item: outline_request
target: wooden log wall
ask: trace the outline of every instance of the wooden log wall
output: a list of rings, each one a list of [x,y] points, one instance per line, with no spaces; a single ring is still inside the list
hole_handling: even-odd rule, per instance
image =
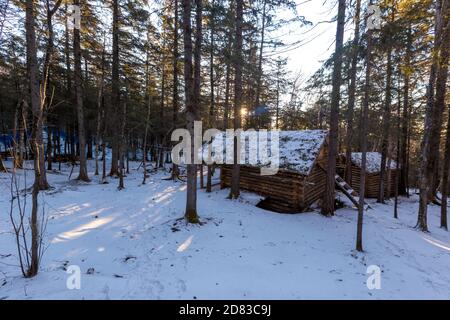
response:
[[[380,173],[368,173],[366,176],[365,197],[370,198],[377,198],[379,193]],[[391,170],[390,175],[389,182],[390,186],[387,185],[388,181],[387,175],[384,177],[385,185],[384,191],[386,196],[394,197],[395,193],[396,170]],[[354,190],[359,193],[360,181],[361,169],[356,166],[352,166],[352,181],[351,185]]]
[[[242,189],[257,193],[268,198],[266,202],[268,207],[271,207],[274,211],[285,212],[298,212],[302,210],[302,205],[304,202],[303,184],[304,176],[290,171],[279,171],[276,175],[268,176],[260,176],[260,168],[245,166],[241,166],[240,177],[240,186]],[[232,165],[221,165],[221,187],[223,188],[231,186]]]

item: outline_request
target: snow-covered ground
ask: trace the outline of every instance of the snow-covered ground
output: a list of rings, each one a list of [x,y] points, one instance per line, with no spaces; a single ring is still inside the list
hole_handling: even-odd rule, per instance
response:
[[[142,171],[135,171],[139,163],[132,163],[132,172],[125,179],[126,189],[117,191],[117,179],[110,179],[110,184],[102,185],[93,174],[90,161],[92,182],[88,184],[67,180],[71,168],[63,165],[63,173],[48,173],[49,180],[54,189],[45,193],[40,200],[49,216],[45,239],[47,247],[39,275],[32,279],[23,279],[17,266],[17,254],[9,220],[9,174],[0,173],[0,299],[271,299],[450,299],[450,233],[439,229],[439,207],[429,206],[429,235],[414,229],[417,209],[417,196],[400,199],[399,220],[393,219],[393,203],[385,205],[373,203],[364,220],[364,253],[354,252],[356,229],[356,210],[349,208],[338,210],[334,217],[326,218],[315,212],[292,215],[273,213],[254,206],[256,196],[245,193],[241,201],[226,200],[228,190],[219,190],[217,186],[212,193],[198,192],[198,210],[204,225],[186,225],[182,219],[185,203],[185,183],[161,180],[167,173],[152,174],[147,185],[141,185]],[[82,269],[81,290],[69,290],[66,285],[68,275],[65,270],[69,265],[77,265]],[[369,290],[366,285],[368,265],[378,265],[381,269],[381,289]],[[29,183],[32,183],[32,171],[28,171]]]

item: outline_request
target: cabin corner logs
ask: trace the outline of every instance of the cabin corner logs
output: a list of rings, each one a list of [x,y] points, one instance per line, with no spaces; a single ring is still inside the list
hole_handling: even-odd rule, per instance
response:
[[[240,165],[240,186],[243,190],[250,191],[265,197],[258,206],[272,211],[284,213],[295,213],[307,211],[313,203],[322,198],[325,189],[328,151],[328,134],[316,140],[312,149],[303,149],[298,145],[294,145],[289,152],[300,153],[299,157],[293,159],[302,159],[308,153],[314,157],[308,169],[303,171],[289,168],[289,162],[287,168],[281,167],[277,174],[270,176],[260,176],[260,167],[247,165]],[[381,155],[376,152],[367,152],[367,158],[368,166],[366,176],[365,198],[377,198],[379,192],[380,170],[380,163]],[[385,176],[385,195],[395,196],[396,168],[395,161],[391,159],[389,167]],[[351,187],[355,190],[359,190],[361,170],[358,158],[359,153],[353,153],[352,158],[352,176]],[[226,188],[231,186],[232,165],[222,165],[220,174],[221,188]],[[345,163],[345,155],[338,155],[336,173],[344,177]],[[312,135],[319,130],[304,130]],[[293,133],[284,131],[286,135]],[[284,146],[280,144],[280,152]],[[301,139],[296,143],[301,144]]]

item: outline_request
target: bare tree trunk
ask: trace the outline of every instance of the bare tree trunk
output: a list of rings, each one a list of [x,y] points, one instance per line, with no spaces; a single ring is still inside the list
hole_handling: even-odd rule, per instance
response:
[[[19,123],[19,144],[18,157],[18,161],[16,164],[16,168],[23,168],[23,162],[27,152],[26,153],[25,134],[26,124],[26,120],[28,117],[28,110],[29,106],[26,98],[25,100],[22,100],[21,107],[19,112],[19,116],[20,118],[18,119]]]
[[[258,68],[257,77],[256,98],[256,106],[260,106],[261,85],[262,77],[263,69],[262,71],[263,56],[263,52],[265,36],[266,16],[267,0],[263,0],[262,24],[261,29],[261,37],[259,49]]]
[[[409,120],[409,96],[410,74],[409,70],[411,57],[411,50],[412,42],[411,27],[409,24],[407,32],[407,38],[405,58],[403,97],[402,125],[401,130],[401,144],[400,163],[401,161],[400,170],[399,194],[409,196],[408,185],[408,142]]]
[[[107,183],[106,176],[106,140],[103,138],[102,141],[102,182],[103,184]],[[104,125],[103,132],[103,136],[104,138],[106,135],[106,113],[104,109],[103,108],[102,113],[103,127]]]
[[[386,95],[384,104],[384,108],[382,122],[382,135],[381,154],[380,177],[379,188],[379,192],[377,202],[384,203],[385,187],[386,164],[388,149],[389,130],[390,124],[390,113],[392,97],[391,93],[392,91],[392,47],[390,44],[387,51],[387,60],[386,83]]]
[[[95,155],[95,175],[99,175],[99,148],[100,140],[103,145],[103,140],[105,139],[105,135],[102,134],[102,123],[106,126],[104,116],[104,96],[103,92],[104,88],[105,68],[105,56],[106,54],[105,49],[105,45],[106,37],[107,36],[103,35],[104,37],[102,50],[101,65],[101,75],[99,80],[97,102],[97,125],[96,132]]]
[[[367,44],[366,63],[366,67],[363,108],[361,122],[361,149],[362,155],[360,177],[359,204],[358,208],[357,229],[356,250],[361,252],[363,249],[362,239],[363,225],[364,201],[365,193],[366,167],[367,139],[367,132],[368,116],[371,84],[372,52],[372,30],[367,30]],[[372,0],[370,0],[370,4],[372,4]]]
[[[447,209],[448,197],[449,189],[448,191],[449,177],[449,172],[450,172],[449,168],[450,164],[449,160],[450,156],[450,103],[447,107],[448,113],[447,130],[446,137],[444,161],[442,173],[442,191],[441,212],[440,227],[448,231],[447,214]]]
[[[449,54],[450,48],[450,20],[447,16],[447,25],[444,33],[445,35],[441,57],[440,66],[437,77],[436,90],[436,102],[437,108],[445,109],[446,86],[448,75]],[[441,190],[442,194],[440,227],[448,231],[447,218],[447,208],[448,188],[450,159],[450,103],[447,104],[448,116],[447,129],[445,147],[444,160],[442,174]]]
[[[113,0],[113,41],[112,48],[113,46],[112,59],[112,89],[111,96],[113,113],[112,116],[114,120],[112,128],[112,157],[111,164],[110,175],[119,175],[118,161],[119,163],[119,142],[118,131],[117,126],[119,125],[118,120],[118,116],[120,108],[120,97],[119,60],[119,3],[118,5],[119,0]]]
[[[199,219],[197,213],[197,172],[196,165],[194,162],[194,152],[196,152],[194,145],[194,122],[198,117],[197,113],[198,107],[195,103],[194,90],[192,56],[192,46],[191,7],[191,0],[183,0],[183,27],[184,49],[184,70],[185,86],[186,112],[187,128],[191,135],[191,159],[186,159],[189,164],[187,164],[187,196],[185,216],[186,220],[190,223],[199,223]]]
[[[204,171],[203,164],[200,164],[198,168],[199,169],[200,181],[200,189],[204,189],[205,188],[204,177]]]
[[[146,74],[145,78],[146,88],[146,101],[147,113],[145,125],[145,130],[143,144],[143,171],[144,171],[142,184],[146,184],[146,180],[148,176],[147,173],[147,144],[150,117],[151,109],[151,92],[149,86],[149,52],[149,48],[147,48],[146,63]],[[149,38],[147,38],[148,42],[149,45]]]
[[[50,8],[50,4],[49,0],[45,1],[46,8],[46,12],[47,36],[47,44],[45,56],[44,60],[42,86],[41,90],[49,90],[50,86],[50,67],[53,61],[54,49],[54,35],[52,19],[54,14],[60,6],[62,1],[61,0],[57,0],[53,8]],[[47,160],[48,170],[52,170],[52,156],[51,158],[52,151],[51,130],[48,126],[47,133],[48,138],[47,143]],[[48,109],[51,105],[48,105],[51,101],[46,102],[46,97],[42,102]],[[44,153],[42,153],[41,157],[44,157]],[[41,158],[41,162],[45,162],[43,161]]]
[[[347,116],[346,146],[346,152],[345,175],[345,179],[347,183],[351,184],[352,176],[352,164],[351,157],[353,141],[353,123],[355,102],[356,90],[356,78],[358,58],[359,47],[360,37],[360,22],[361,0],[356,0],[355,19],[355,28],[354,37],[352,45],[352,53],[350,75],[350,80]]]
[[[101,137],[101,125],[102,121],[101,116],[102,94],[101,90],[103,89],[99,88],[97,100],[97,126],[96,131],[95,152],[95,174],[93,175],[98,176],[99,174],[99,158],[98,160],[99,154],[99,144],[101,140],[100,135]]]
[[[436,194],[439,184],[439,152],[441,139],[442,123],[442,117],[445,107],[445,90],[447,78],[448,62],[448,56],[450,48],[449,42],[450,38],[448,35],[450,32],[450,17],[449,0],[442,0],[441,18],[438,24],[441,28],[438,49],[438,54],[439,54],[436,68],[435,101],[433,124],[433,129],[431,133],[430,146],[431,153],[430,156],[430,188],[428,197],[429,202],[436,202]]]
[[[30,224],[32,240],[31,241],[31,260],[29,270],[27,270],[27,277],[33,277],[38,273],[39,265],[39,247],[40,239],[38,219],[38,202],[37,198],[41,187],[41,172],[40,152],[42,144],[42,105],[40,97],[39,86],[36,42],[35,29],[34,5],[33,0],[26,0],[26,23],[27,63],[27,70],[29,82],[30,97],[33,117],[32,130],[31,145],[33,149],[34,157],[34,168],[35,178],[32,195],[32,210]]]
[[[125,94],[125,98],[123,104],[123,110],[121,122],[121,129],[119,147],[119,184],[118,189],[121,190],[125,188],[124,183],[124,169],[125,165],[124,160],[125,152],[127,151],[125,135],[126,122],[127,118],[127,94]]]
[[[22,113],[21,112],[23,103],[20,99],[19,101],[16,108],[14,117],[13,134],[13,158],[14,156],[13,162],[13,166],[15,169],[18,168],[22,168],[23,164],[23,160],[20,142],[21,138],[21,129],[17,128],[21,128],[21,117]],[[17,141],[17,135],[18,129],[19,131],[19,141]]]
[[[173,121],[172,119],[173,124],[173,128],[176,128],[178,120],[179,104],[179,100],[178,87],[179,83],[178,78],[178,65],[179,61],[178,40],[179,35],[178,32],[179,17],[178,4],[178,0],[174,0],[174,31],[173,54],[173,116]],[[178,178],[179,172],[177,164],[172,163],[172,179],[174,180]]]
[[[52,148],[53,150],[52,143],[53,131],[49,126],[47,129],[47,170],[52,170]]]
[[[398,206],[399,186],[400,178],[399,169],[401,153],[400,148],[401,150],[401,125],[400,127],[401,119],[401,102],[400,85],[398,85],[398,96],[397,119],[397,131],[396,152],[396,156],[395,183],[394,198],[395,196],[394,205],[394,218],[398,219]],[[399,71],[399,76],[398,78],[399,80],[401,75]]]
[[[328,153],[326,182],[321,213],[328,216],[334,214],[335,190],[335,178],[336,162],[338,138],[339,104],[340,102],[340,89],[342,77],[341,73],[342,67],[343,42],[345,19],[345,0],[339,0],[335,50],[334,59],[334,65],[332,83],[332,96],[330,118],[329,149]]]
[[[235,132],[241,128],[241,120],[242,88],[242,72],[243,56],[242,52],[243,48],[243,38],[242,34],[243,22],[243,0],[236,0],[236,18],[235,41],[234,62],[235,66],[234,101],[234,128]],[[238,138],[235,134],[234,139],[234,161],[232,171],[231,188],[229,198],[232,199],[237,199],[240,195],[240,172],[239,157]]]
[[[225,53],[226,72],[225,87],[225,94],[224,109],[223,128],[225,131],[228,127],[229,123],[229,112],[230,108],[229,104],[230,96],[230,92],[231,70],[231,55],[232,35],[231,30],[227,30],[227,43]]]
[[[82,90],[81,59],[80,34],[80,31],[75,25],[73,39],[74,61],[74,73],[75,93],[75,97],[77,109],[78,130],[80,155],[79,158],[80,162],[78,180],[89,182],[90,180],[88,176],[87,168],[86,151],[86,140],[84,124],[83,96]],[[74,0],[74,5],[79,6],[80,4],[80,0]]]
[[[280,86],[281,68],[281,60],[278,60],[277,63],[277,77],[276,96],[276,114],[275,127],[278,131],[279,127],[279,116],[280,98]]]
[[[7,172],[6,168],[1,157],[1,154],[0,156],[0,172]]]
[[[211,15],[210,28],[210,38],[211,36],[210,43],[210,98],[209,121],[209,127],[215,127],[216,121],[214,116],[215,106],[215,93],[214,88],[215,90],[214,71],[214,57],[215,35],[215,16],[214,18],[215,10],[215,2],[216,1],[212,0],[211,6],[211,10],[210,17]],[[209,193],[211,192],[212,178],[212,165],[207,165],[207,173],[206,192]]]
[[[428,232],[427,219],[427,208],[430,197],[430,190],[432,189],[434,169],[434,158],[439,151],[435,143],[437,138],[436,135],[440,130],[435,128],[440,126],[441,122],[440,117],[441,111],[440,106],[435,103],[435,87],[439,64],[440,51],[442,42],[442,31],[444,22],[443,19],[446,14],[448,4],[447,0],[442,2],[445,6],[441,8],[441,1],[436,1],[436,9],[435,22],[436,20],[435,35],[434,52],[432,56],[432,62],[427,90],[427,100],[423,140],[422,143],[420,174],[420,181],[419,185],[420,193],[418,220],[416,225],[421,231]]]

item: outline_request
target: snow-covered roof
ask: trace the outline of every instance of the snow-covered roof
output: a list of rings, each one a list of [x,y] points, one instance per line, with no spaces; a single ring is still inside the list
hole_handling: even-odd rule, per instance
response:
[[[381,171],[381,153],[377,152],[367,152],[366,155],[366,172],[371,173],[376,173]],[[352,163],[357,166],[361,168],[362,154],[363,153],[358,152],[356,153],[352,153]],[[396,168],[396,161],[392,159],[391,158],[390,169],[395,170]],[[388,164],[388,158],[386,161],[386,168]]]
[[[308,175],[312,169],[328,134],[328,130],[305,130],[301,131],[278,131],[279,141],[279,168],[296,172],[304,175]],[[249,150],[258,155],[263,150],[260,144],[253,144],[245,143],[245,159],[241,163],[254,166],[265,166],[270,164],[266,162],[261,164],[258,157],[258,164],[252,164],[249,160]],[[224,133],[217,134],[212,144],[212,150],[220,150],[220,146],[225,146],[224,154],[228,148],[232,150],[233,146],[233,139],[224,139],[225,135]],[[272,137],[270,130],[267,137],[267,150],[269,157],[272,155],[270,150]],[[245,131],[241,137],[241,141],[250,135],[250,132]],[[203,145],[204,158],[205,160],[208,146]],[[216,157],[213,151],[212,158]],[[224,160],[227,158],[224,155]]]
[[[280,168],[295,171],[305,175],[308,175],[311,171],[328,134],[328,130],[305,130],[301,131],[284,131],[280,132]]]

